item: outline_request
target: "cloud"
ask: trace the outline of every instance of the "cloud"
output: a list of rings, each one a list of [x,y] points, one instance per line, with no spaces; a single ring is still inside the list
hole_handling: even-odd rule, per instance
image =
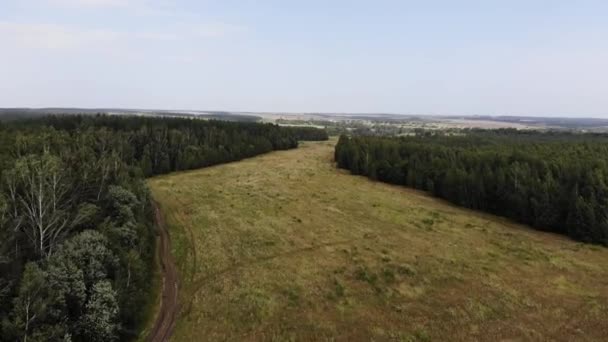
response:
[[[160,44],[181,43],[182,46],[204,39],[214,39],[236,34],[245,30],[243,27],[227,24],[217,23],[190,25],[178,25],[159,31],[154,30],[138,31],[121,31],[110,29],[93,29],[75,26],[41,23],[27,23],[0,21],[0,44],[8,51],[13,50],[36,49],[62,51],[110,50],[119,47],[123,49],[129,49],[134,45],[147,43]]]
[[[35,24],[4,22],[0,22],[0,42],[4,47],[23,48],[33,48],[57,50],[58,49],[67,49],[103,43],[112,43],[119,39],[122,34],[109,30],[103,30],[99,29],[91,30],[82,30],[65,26],[52,24]]]
[[[61,21],[13,20],[0,18],[0,45],[5,53],[0,59],[12,58],[16,61],[28,56],[73,56],[144,61],[152,59],[167,60],[184,63],[197,60],[202,56],[210,53],[212,44],[239,36],[248,31],[246,27],[199,17],[193,17],[165,6],[167,0],[28,0],[28,5],[32,5],[36,2],[56,6],[76,6],[58,8],[60,12],[66,11]],[[115,10],[130,14],[133,20],[121,25],[102,25],[96,20],[85,24],[70,21],[68,15],[84,11],[105,12],[98,17],[105,18],[111,23]],[[166,15],[176,16],[170,18]]]
[[[181,39],[178,35],[171,33],[141,32],[126,32],[107,29],[90,29],[52,24],[42,24],[22,23],[0,22],[0,44],[6,51],[17,55],[34,51],[39,51],[51,53],[85,53],[89,52],[98,53],[109,56],[127,56],[135,54],[143,44],[150,44],[155,45],[168,43]]]
[[[45,2],[51,5],[66,7],[81,7],[85,8],[114,7],[131,7],[135,5],[145,5],[145,1],[137,0],[45,0]]]
[[[26,3],[37,6],[44,5],[50,8],[55,8],[63,10],[74,11],[82,10],[83,11],[110,11],[121,10],[139,16],[153,16],[157,17],[166,16],[179,16],[189,14],[188,12],[176,12],[176,3],[171,0],[22,0]]]

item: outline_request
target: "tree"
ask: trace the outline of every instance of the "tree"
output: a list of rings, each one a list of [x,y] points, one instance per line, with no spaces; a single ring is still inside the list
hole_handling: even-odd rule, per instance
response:
[[[9,251],[12,240],[12,235],[6,223],[8,216],[8,206],[4,196],[0,192],[0,270],[3,270],[3,266],[10,264]],[[9,278],[5,276],[5,272],[0,272],[0,308],[5,304],[5,300],[8,296],[11,288],[11,282]]]
[[[42,156],[30,155],[17,160],[14,168],[7,173],[12,202],[15,217],[16,229],[23,231],[39,257],[48,258],[54,251],[57,244],[61,242],[65,236],[69,227],[69,214],[67,210],[69,205],[68,193],[69,189],[68,182],[61,160],[57,157],[45,152]]]
[[[84,298],[82,290],[84,288],[86,293],[96,282],[106,279],[115,272],[117,265],[117,261],[116,257],[108,247],[108,242],[105,236],[98,232],[93,230],[85,230],[64,243],[59,250],[49,261],[49,272],[51,278],[57,280],[64,294],[80,294],[79,297]],[[75,286],[75,283],[83,283]]]
[[[18,295],[14,300],[10,321],[5,321],[3,325],[6,332],[15,338],[25,342],[33,341],[64,340],[69,337],[64,325],[58,320],[57,312],[54,309],[54,295],[52,289],[48,286],[46,273],[34,262],[29,262],[26,266],[19,286]]]
[[[89,330],[88,326],[93,316],[88,317],[89,321],[82,320],[86,315],[97,310],[99,304],[90,304],[92,300],[98,301],[102,299],[96,298],[104,289],[105,285],[97,285],[110,280],[118,267],[118,261],[108,246],[107,240],[101,233],[91,230],[87,230],[66,241],[48,261],[48,281],[49,285],[57,296],[64,309],[63,315],[67,320],[70,334],[77,340],[95,340],[95,336],[90,332],[98,330]],[[89,307],[93,305],[93,310]]]
[[[115,292],[110,282],[106,280],[101,280],[94,285],[89,299],[85,308],[85,313],[81,322],[82,336],[86,341],[98,342],[113,341],[117,339],[117,333],[119,329],[118,316],[119,311]]]

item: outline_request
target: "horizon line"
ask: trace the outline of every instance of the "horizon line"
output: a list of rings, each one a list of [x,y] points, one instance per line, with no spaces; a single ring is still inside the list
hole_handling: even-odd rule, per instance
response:
[[[34,111],[55,110],[73,110],[96,111],[103,113],[106,111],[131,111],[154,112],[180,113],[184,114],[192,112],[201,114],[206,113],[253,114],[293,115],[313,115],[336,116],[358,116],[375,115],[416,117],[420,116],[425,117],[474,117],[503,118],[507,117],[555,119],[589,119],[608,120],[608,113],[605,117],[591,116],[575,116],[560,114],[552,115],[554,116],[527,114],[455,114],[451,113],[443,114],[412,114],[388,112],[325,112],[303,111],[260,111],[238,110],[212,110],[190,109],[163,109],[157,108],[153,109],[147,108],[125,107],[74,107],[47,106],[43,107],[0,107],[0,111],[13,110],[30,110]]]

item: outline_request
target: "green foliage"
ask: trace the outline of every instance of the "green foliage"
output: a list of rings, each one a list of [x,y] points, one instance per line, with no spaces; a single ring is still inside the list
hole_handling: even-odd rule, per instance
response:
[[[5,197],[1,192],[0,194],[0,226],[2,226],[4,225],[7,218],[8,212],[8,205],[7,201]]]
[[[54,306],[56,297],[47,282],[48,276],[35,262],[29,262],[25,267],[19,286],[18,293],[13,302],[13,309],[8,318],[4,320],[3,325],[6,339],[11,339],[36,341],[60,340],[70,336],[67,332],[65,324],[59,321],[58,312]]]
[[[445,136],[441,134],[427,134],[411,137],[393,138],[341,136],[335,150],[335,157],[338,167],[348,169],[354,174],[359,174],[388,183],[405,185],[429,192],[459,205],[508,217],[544,230],[565,234],[575,239],[595,243],[608,244],[608,226],[607,222],[608,202],[608,136],[595,134],[520,132],[513,130],[481,131],[472,129],[462,136]]]
[[[72,228],[90,229],[94,229],[98,222],[101,215],[101,208],[94,204],[90,203],[86,203],[79,205],[74,218],[71,224]]]
[[[41,155],[30,154],[16,160],[13,168],[6,172],[8,190],[12,197],[15,215],[16,229],[24,233],[31,247],[39,257],[48,258],[53,252],[55,247],[67,235],[69,219],[68,176],[64,170],[64,166],[60,158],[45,152]]]
[[[86,340],[96,342],[113,341],[117,339],[119,327],[118,318],[118,304],[116,298],[116,292],[114,291],[110,282],[105,280],[98,282],[93,286],[91,296],[85,307],[86,311],[82,318],[81,327],[83,336]]]
[[[118,265],[116,258],[108,246],[107,238],[99,232],[91,230],[87,230],[80,233],[64,243],[57,253],[53,255],[49,262],[50,277],[53,278],[63,274],[67,274],[71,277],[78,276],[78,281],[83,283],[85,288],[88,289],[99,281],[106,279],[115,272]],[[66,288],[65,293],[70,293],[70,290]]]

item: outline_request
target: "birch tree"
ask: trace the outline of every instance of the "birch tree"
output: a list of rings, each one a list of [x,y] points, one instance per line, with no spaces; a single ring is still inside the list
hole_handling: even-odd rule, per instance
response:
[[[57,245],[64,238],[67,231],[69,220],[68,210],[69,204],[68,196],[69,182],[60,159],[45,152],[42,156],[29,155],[16,161],[14,169],[7,174],[10,179],[8,184],[15,225],[15,230],[22,231],[38,256],[46,259],[53,253]]]

